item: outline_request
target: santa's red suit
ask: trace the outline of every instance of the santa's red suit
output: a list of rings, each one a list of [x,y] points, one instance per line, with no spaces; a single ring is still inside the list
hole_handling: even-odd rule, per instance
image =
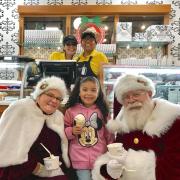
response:
[[[127,157],[125,163],[125,168],[131,170],[136,170],[134,171],[128,171],[124,170],[121,177],[118,179],[125,180],[180,180],[180,106],[169,102],[165,100],[158,99],[154,99],[155,107],[152,113],[144,127],[142,131],[130,131],[126,122],[122,117],[123,113],[123,108],[120,112],[115,120],[110,120],[107,126],[111,132],[117,132],[116,142],[121,142],[127,151]],[[100,172],[101,167],[109,162],[110,158],[107,153],[97,159],[93,171],[93,180],[101,180],[105,179]]]

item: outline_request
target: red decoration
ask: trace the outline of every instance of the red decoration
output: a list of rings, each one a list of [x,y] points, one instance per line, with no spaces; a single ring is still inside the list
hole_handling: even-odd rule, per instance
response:
[[[105,32],[103,28],[98,26],[94,23],[87,23],[80,25],[76,32],[76,36],[79,43],[81,43],[81,34],[85,31],[89,29],[89,31],[93,31],[91,32],[95,33],[97,42],[98,43],[100,44],[103,43],[105,35]]]

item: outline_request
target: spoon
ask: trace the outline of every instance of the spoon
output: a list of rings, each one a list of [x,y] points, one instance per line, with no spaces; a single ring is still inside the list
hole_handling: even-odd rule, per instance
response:
[[[40,143],[43,148],[48,152],[51,158],[52,158],[55,156],[52,154],[51,153],[43,144],[44,143]]]

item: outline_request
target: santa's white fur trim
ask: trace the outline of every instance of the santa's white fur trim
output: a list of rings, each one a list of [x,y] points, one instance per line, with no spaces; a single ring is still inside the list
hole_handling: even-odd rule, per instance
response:
[[[131,149],[129,149],[125,163],[125,169],[123,172],[123,176],[119,179],[124,180],[144,180],[146,177],[146,180],[155,180],[155,156],[153,151],[148,151],[150,152],[144,151],[135,151]],[[97,159],[94,165],[94,167],[92,171],[92,179],[95,180],[105,180],[105,179],[100,173],[100,169],[102,165],[107,164],[111,159],[108,155],[108,153],[106,153],[97,158]]]
[[[143,179],[150,180],[155,180],[155,174],[156,160],[155,155],[153,151],[135,151],[131,149],[129,149],[127,154],[127,158],[125,162],[125,168],[128,169],[123,171],[123,177],[120,179],[124,180],[128,179],[129,180],[145,180]],[[130,171],[130,170],[134,170],[135,171]]]
[[[100,169],[103,164],[107,164],[110,160],[110,156],[109,158],[108,153],[106,153],[98,157],[96,161],[95,162],[92,172],[92,179],[95,180],[105,180],[105,179],[100,173]]]
[[[66,95],[67,91],[65,83],[62,79],[54,76],[49,77],[45,78],[38,82],[38,84],[36,86],[35,90],[32,94],[33,98],[36,100],[37,97],[43,93],[51,89],[55,89],[59,91],[60,91],[61,95],[62,93],[62,97],[63,99]]]
[[[152,112],[151,116],[147,119],[147,123],[146,123],[144,128],[143,131],[147,133],[147,134],[151,136],[155,135],[159,137],[166,132],[171,127],[173,123],[180,114],[180,105],[174,104],[169,102],[169,101],[161,99],[154,99],[155,107]],[[123,117],[123,108],[122,108],[115,120],[112,120],[108,121],[107,126],[108,130],[114,133],[116,132],[121,133],[128,133],[129,131],[129,129],[127,123]]]
[[[126,93],[130,91],[137,90],[142,90],[151,91],[153,97],[155,94],[155,86],[151,79],[148,78],[143,75],[126,74],[121,76],[117,79],[117,80],[115,84],[115,88],[114,88],[116,99],[117,97],[118,102],[122,104],[123,100],[122,101],[122,96]]]

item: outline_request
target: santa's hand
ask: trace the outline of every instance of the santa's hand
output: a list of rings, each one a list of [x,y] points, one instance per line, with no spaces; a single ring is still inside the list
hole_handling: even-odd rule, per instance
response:
[[[54,170],[46,170],[45,166],[39,163],[38,164],[39,167],[38,170],[34,171],[33,174],[40,177],[53,177],[61,175],[65,175],[64,174],[61,169],[60,167]]]
[[[108,151],[108,155],[110,159],[114,159],[118,161],[119,163],[124,165],[127,157],[127,152],[124,148],[123,151],[118,155],[113,155],[109,152]]]
[[[116,179],[120,178],[121,175],[123,171],[123,165],[116,160],[114,159],[112,160],[110,160],[107,164],[107,173],[114,179]]]

